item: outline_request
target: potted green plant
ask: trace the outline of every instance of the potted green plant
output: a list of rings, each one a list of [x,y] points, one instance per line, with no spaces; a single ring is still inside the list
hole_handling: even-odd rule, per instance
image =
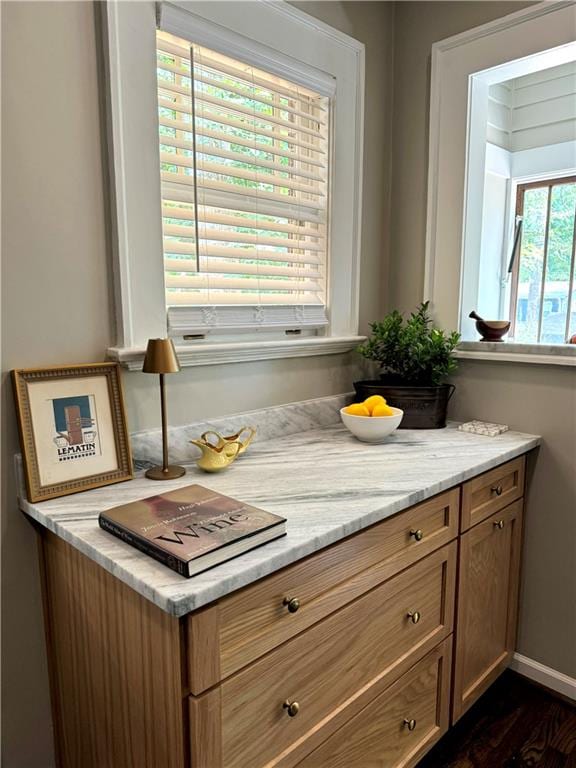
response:
[[[429,313],[429,302],[424,302],[406,320],[396,309],[382,320],[371,324],[371,336],[358,350],[363,357],[381,364],[380,379],[354,382],[357,395],[362,400],[371,395],[380,394],[392,405],[405,411],[401,428],[440,428],[445,426],[448,401],[454,392],[455,386],[445,382],[458,366],[453,352],[461,337],[457,332],[446,333],[434,326]]]

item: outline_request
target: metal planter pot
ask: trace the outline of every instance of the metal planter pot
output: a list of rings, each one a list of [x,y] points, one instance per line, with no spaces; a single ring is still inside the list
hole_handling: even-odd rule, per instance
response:
[[[360,402],[372,395],[382,395],[390,405],[400,408],[404,411],[404,417],[400,425],[399,429],[438,429],[446,426],[447,410],[448,403],[454,392],[455,386],[451,384],[445,384],[438,386],[407,386],[391,383],[387,383],[385,378],[380,379],[359,381],[353,383]]]

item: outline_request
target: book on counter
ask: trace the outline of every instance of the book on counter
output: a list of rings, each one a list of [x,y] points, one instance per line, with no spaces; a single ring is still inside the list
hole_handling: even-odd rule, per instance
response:
[[[186,577],[193,576],[286,533],[286,519],[195,484],[173,491],[121,505],[99,514],[99,526]]]

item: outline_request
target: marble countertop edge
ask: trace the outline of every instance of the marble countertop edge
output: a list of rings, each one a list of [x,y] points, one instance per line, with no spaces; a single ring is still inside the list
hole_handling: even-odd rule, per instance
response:
[[[318,523],[317,530],[309,527],[301,531],[289,528],[290,535],[269,543],[263,548],[258,548],[227,562],[238,566],[228,573],[221,572],[222,566],[210,571],[216,578],[203,585],[195,578],[185,580],[126,544],[109,536],[98,528],[98,535],[105,537],[104,546],[111,551],[107,554],[96,542],[92,544],[69,527],[74,524],[93,523],[86,536],[98,536],[92,529],[97,512],[91,511],[89,517],[79,511],[77,518],[67,517],[62,523],[42,511],[42,505],[33,504],[23,497],[19,499],[21,509],[32,518],[77,549],[147,599],[169,614],[179,617],[208,604],[368,527],[525,453],[537,447],[541,441],[539,437],[517,433],[504,433],[511,437],[516,435],[523,441],[498,453],[497,457],[481,459],[468,468],[442,474],[441,479],[411,491],[391,489],[383,492],[383,503],[372,509],[360,512],[348,512],[346,521],[337,520],[331,525],[324,519]],[[148,579],[137,571],[144,563],[148,568]],[[114,486],[108,486],[109,492],[113,492]],[[142,477],[142,473],[137,473],[136,480]],[[484,436],[482,440],[496,440]]]

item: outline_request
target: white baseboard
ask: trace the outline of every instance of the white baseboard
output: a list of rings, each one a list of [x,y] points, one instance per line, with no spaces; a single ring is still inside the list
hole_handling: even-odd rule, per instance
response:
[[[564,696],[576,701],[576,679],[557,671],[523,655],[515,653],[511,662],[510,668],[520,674]]]

